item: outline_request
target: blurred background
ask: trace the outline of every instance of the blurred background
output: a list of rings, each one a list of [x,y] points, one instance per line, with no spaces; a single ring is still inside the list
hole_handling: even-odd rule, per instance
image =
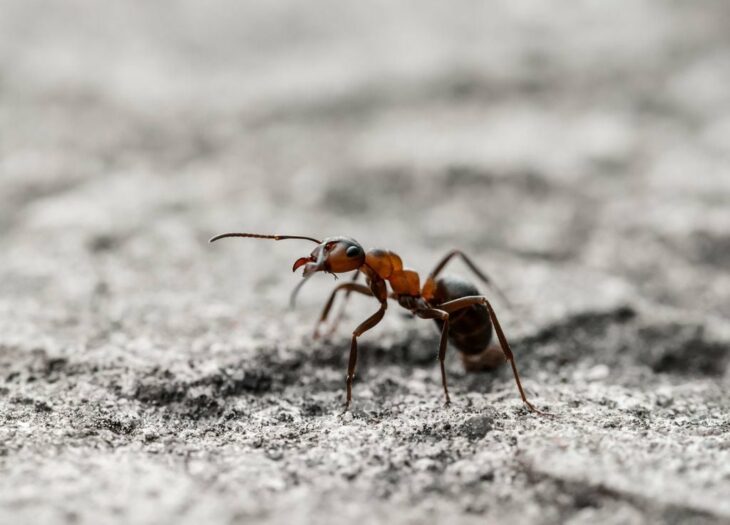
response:
[[[226,241],[210,247],[206,239],[224,231],[355,237],[365,246],[397,251],[407,265],[425,274],[448,249],[462,248],[484,267],[517,306],[503,312],[509,332],[521,337],[580,313],[626,308],[722,331],[730,311],[730,4],[725,1],[623,1],[363,2],[278,0],[263,2],[124,1],[119,2],[0,0],[0,374],[7,418],[5,438],[27,442],[28,455],[61,443],[70,420],[40,423],[29,415],[39,403],[68,403],[64,418],[84,413],[83,398],[118,414],[115,403],[140,402],[139,380],[162,370],[195,375],[188,367],[216,370],[223,362],[235,367],[267,345],[301,346],[333,281],[320,275],[303,288],[299,309],[288,311],[288,292],[300,279],[289,271],[294,260],[312,250],[307,242]],[[103,479],[120,465],[88,467],[76,476],[73,459],[38,463],[33,473],[22,469],[33,457],[6,453],[4,458],[6,502],[18,517],[42,500],[43,487],[55,494],[59,477]],[[352,313],[335,344],[323,412],[331,413],[340,393],[347,333],[374,305],[353,299]],[[372,338],[422,337],[434,344],[433,327],[411,324],[394,310]],[[54,358],[80,376],[38,383],[38,367],[52,374]],[[727,346],[719,346],[703,366],[726,379]],[[57,502],[40,508],[48,521],[84,515]],[[280,499],[243,503],[243,517],[278,508]],[[106,439],[148,443],[139,411],[131,436]],[[436,370],[423,370],[433,383],[425,397],[436,403]],[[120,519],[144,518],[118,502]],[[658,339],[671,342],[678,327],[671,325]],[[76,480],[79,500],[90,486]],[[534,369],[536,384],[552,380]],[[646,384],[638,379],[623,383],[628,388]],[[139,472],[121,469],[132,480]]]
[[[145,295],[163,287],[198,298],[214,266],[231,270],[214,293],[234,287],[236,296],[269,297],[252,258],[261,256],[263,267],[281,268],[273,279],[292,280],[285,264],[309,246],[255,245],[217,248],[215,261],[204,242],[213,232],[231,230],[353,236],[366,245],[399,250],[407,264],[426,272],[444,250],[458,246],[475,255],[510,287],[529,288],[537,265],[563,270],[572,265],[622,277],[644,297],[672,306],[726,315],[730,312],[730,175],[728,169],[730,122],[730,10],[725,2],[579,2],[568,8],[548,2],[379,3],[237,2],[127,2],[103,7],[87,2],[3,2],[0,19],[1,173],[0,227],[6,242],[2,271],[2,294],[27,299],[27,286],[55,290],[65,300],[84,300],[102,279],[117,295]],[[566,297],[542,297],[541,301],[564,302]]]

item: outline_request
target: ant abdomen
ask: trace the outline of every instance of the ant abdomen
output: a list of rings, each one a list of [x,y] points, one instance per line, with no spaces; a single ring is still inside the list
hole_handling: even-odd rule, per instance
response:
[[[479,371],[493,369],[504,363],[504,357],[500,349],[492,346],[493,329],[486,306],[482,304],[475,304],[451,314],[449,325],[449,341],[460,352],[465,368],[469,371]],[[436,287],[432,302],[434,307],[449,301],[464,297],[481,295],[475,284],[458,277],[450,276],[445,276],[436,280]],[[443,321],[436,319],[435,321],[439,328],[443,328]]]

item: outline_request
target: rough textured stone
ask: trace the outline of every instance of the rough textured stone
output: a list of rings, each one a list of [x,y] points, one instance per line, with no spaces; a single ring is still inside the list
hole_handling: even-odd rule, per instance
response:
[[[730,335],[727,322],[730,311],[730,148],[730,3],[717,1],[536,2],[263,2],[97,2],[0,0],[0,523],[440,523],[727,523],[730,519]],[[306,242],[230,241],[208,246],[208,237],[225,230],[353,236],[364,244],[397,250],[408,265],[426,273],[447,250],[460,246],[484,267],[511,299],[512,309],[495,300],[532,401],[557,417],[534,417],[522,407],[509,371],[466,375],[454,354],[447,361],[453,404],[443,409],[433,323],[412,319],[393,305],[383,323],[363,337],[352,412],[341,417],[349,332],[376,307],[362,297],[353,297],[341,328],[328,340],[313,342],[308,337],[333,281],[324,275],[307,282],[295,311],[288,309],[292,262],[312,249]],[[469,277],[467,269],[457,262],[448,270]]]

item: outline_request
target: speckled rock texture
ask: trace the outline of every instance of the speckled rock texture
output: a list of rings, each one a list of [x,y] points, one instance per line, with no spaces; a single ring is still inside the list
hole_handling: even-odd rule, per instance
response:
[[[730,5],[725,0],[576,2],[306,2],[302,1],[122,2],[0,0],[0,520],[1,524],[448,523],[553,524],[730,523]],[[299,282],[290,265],[313,247],[305,242],[229,241],[208,245],[208,237],[226,230],[353,236],[365,246],[397,250],[407,265],[425,274],[448,249],[462,247],[500,284],[513,306],[494,299],[532,401],[556,417],[536,417],[521,405],[509,370],[467,375],[454,351],[447,360],[453,404],[444,409],[437,360],[438,330],[393,304],[380,326],[363,336],[352,411],[340,417],[350,331],[377,307],[364,297],[353,297],[340,329],[324,341],[309,336],[334,280],[322,274],[308,282],[294,311],[288,307],[288,293]],[[455,261],[448,271],[470,278],[467,268]]]

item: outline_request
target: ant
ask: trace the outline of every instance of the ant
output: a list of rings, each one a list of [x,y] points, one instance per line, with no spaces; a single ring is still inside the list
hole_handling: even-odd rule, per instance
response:
[[[308,257],[301,257],[294,262],[293,271],[303,267],[303,280],[292,293],[292,303],[302,284],[316,272],[335,274],[356,271],[351,282],[341,283],[332,291],[315,329],[314,338],[318,336],[320,326],[325,323],[338,292],[345,291],[347,297],[353,292],[376,298],[381,304],[376,312],[355,328],[352,335],[346,380],[346,400],[343,413],[348,410],[352,399],[352,387],[358,355],[358,338],[379,323],[385,315],[389,297],[417,317],[434,320],[441,330],[438,356],[446,406],[450,404],[445,368],[445,356],[449,339],[459,351],[467,371],[491,370],[501,365],[506,357],[510,363],[522,401],[533,412],[544,415],[528,401],[522,386],[512,351],[490,302],[470,282],[454,277],[438,277],[450,260],[459,256],[484,284],[493,286],[489,278],[460,250],[451,251],[439,262],[421,287],[418,273],[403,266],[401,258],[395,252],[379,249],[372,249],[366,252],[360,244],[352,238],[341,236],[327,238],[321,241],[311,237],[287,235],[267,235],[248,233],[225,233],[209,239],[211,243],[224,238],[237,237],[276,240],[299,239],[314,242],[317,246]],[[495,347],[491,345],[493,327],[497,335],[504,357],[495,352]],[[365,274],[367,285],[356,283],[359,273]]]

